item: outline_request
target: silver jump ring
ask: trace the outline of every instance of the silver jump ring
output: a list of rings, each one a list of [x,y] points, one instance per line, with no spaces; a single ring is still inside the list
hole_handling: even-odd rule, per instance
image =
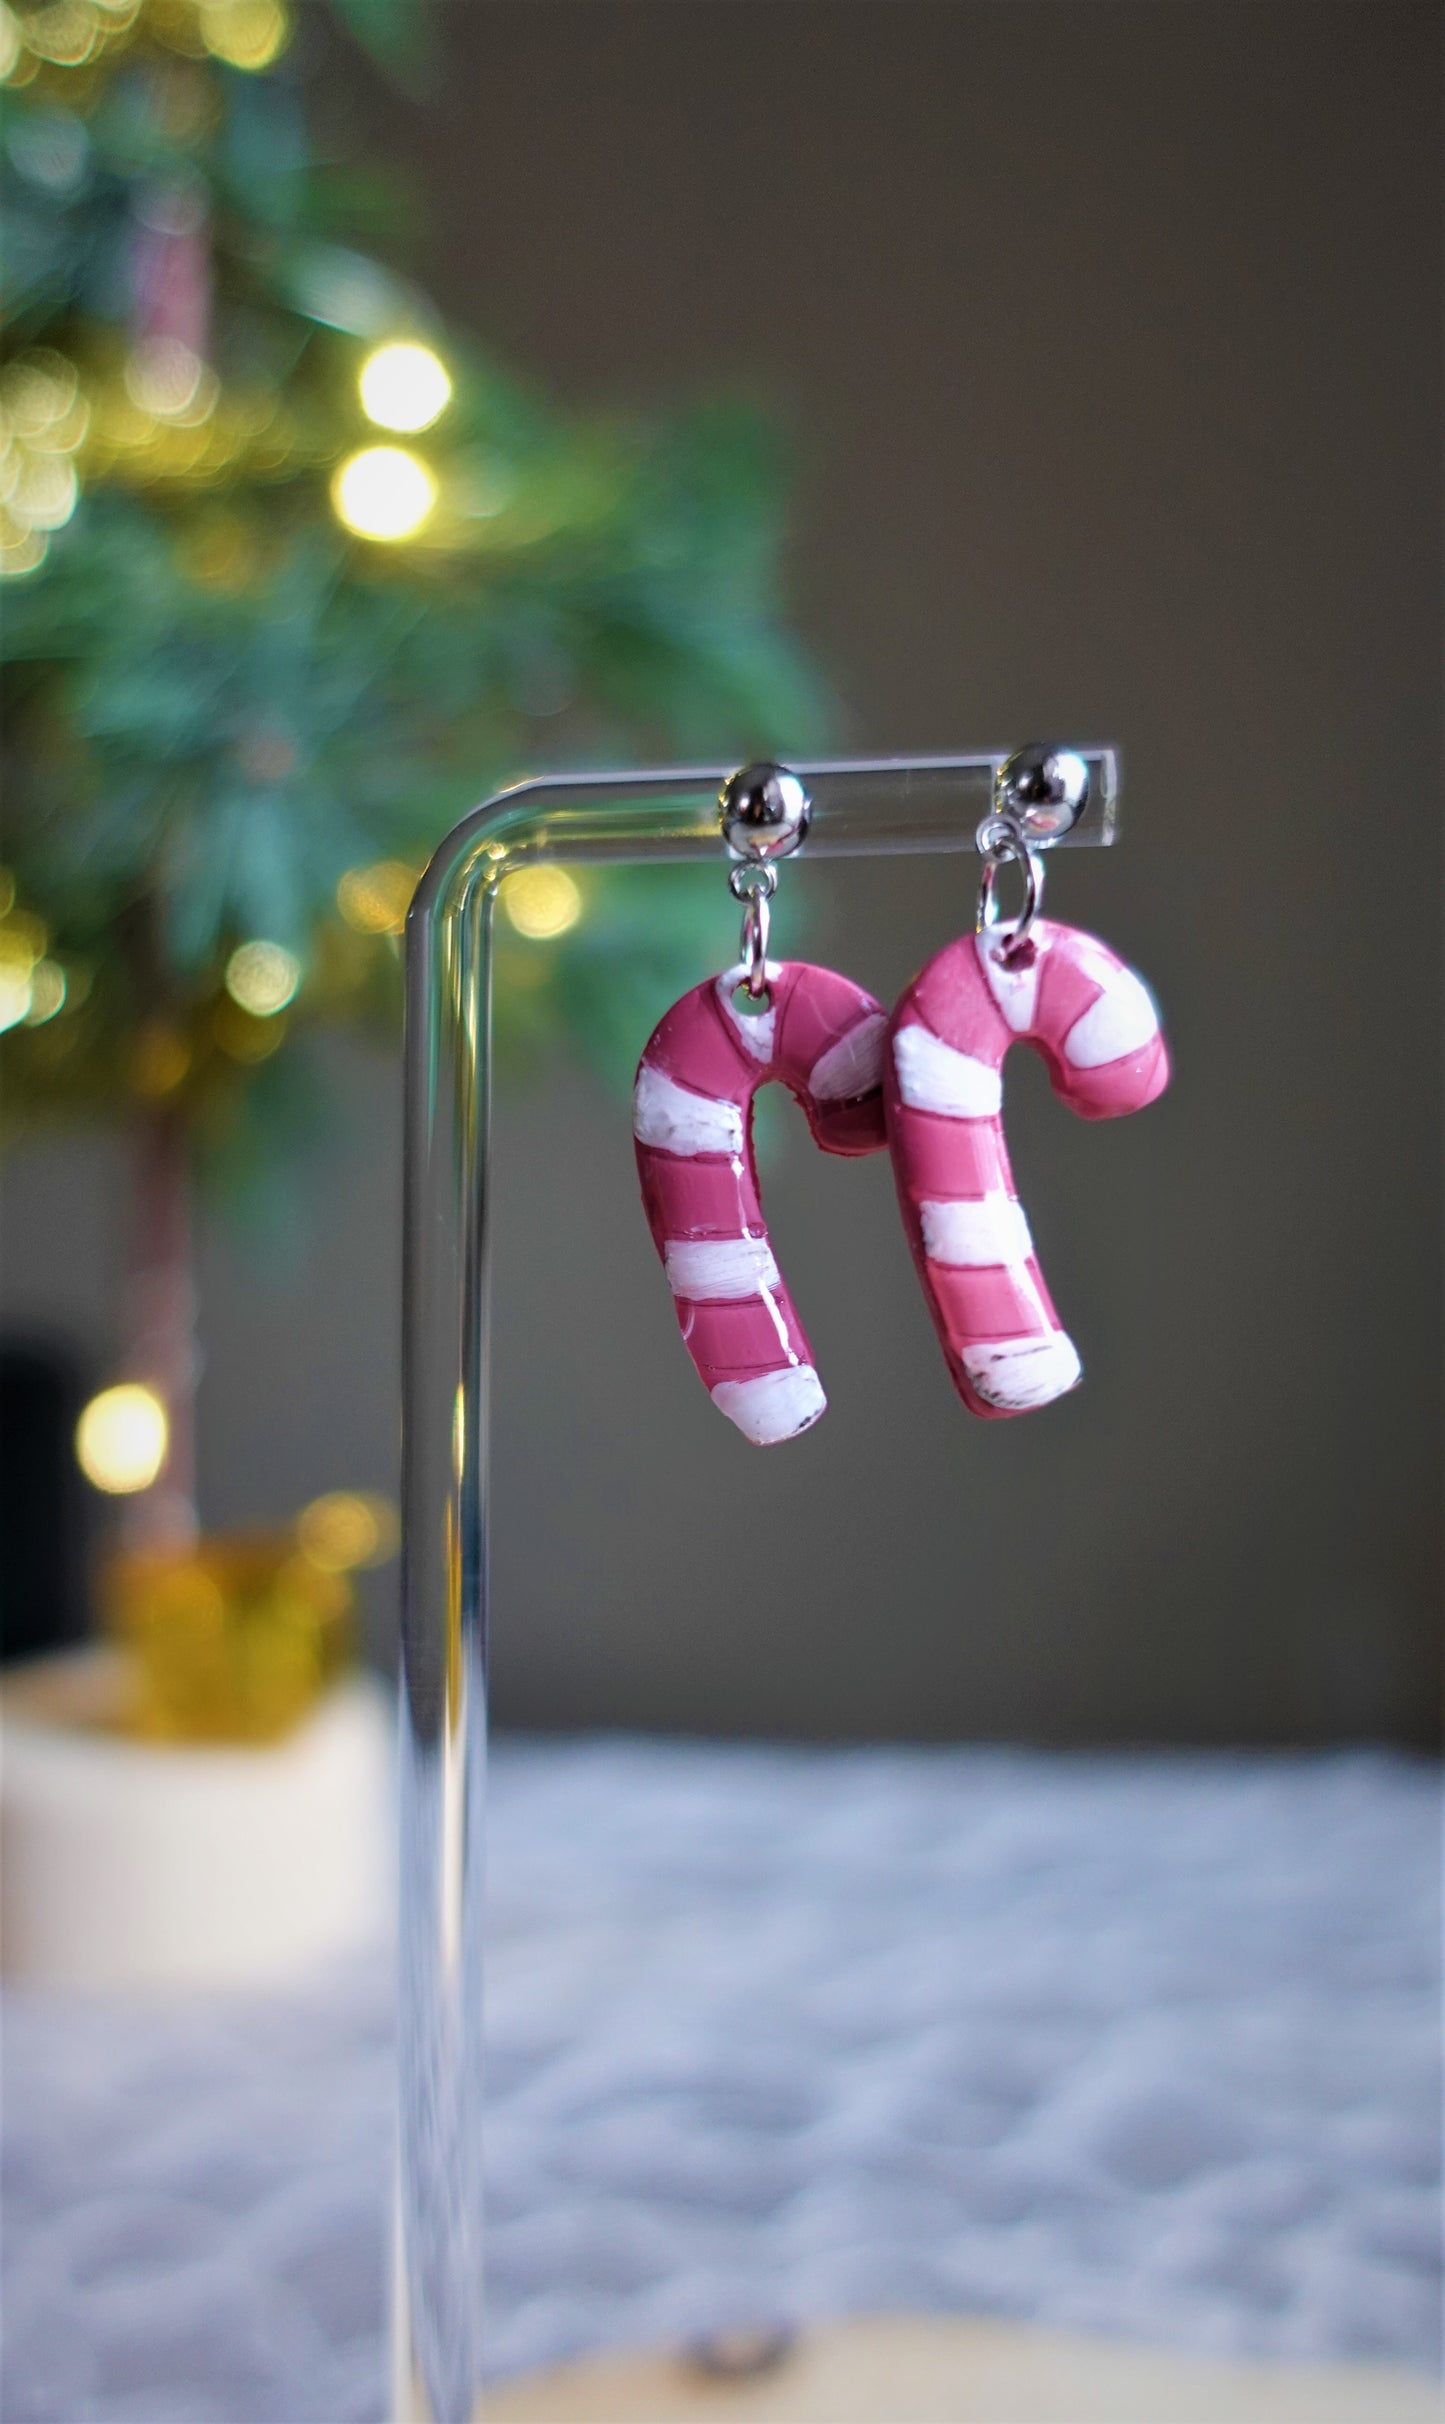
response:
[[[993,857],[1001,863],[1012,854],[1008,846],[1026,842],[1022,828],[1014,818],[999,810],[992,810],[982,819],[976,831],[975,840],[977,850],[985,859]]]
[[[765,1000],[768,992],[766,972],[771,900],[778,885],[778,868],[771,862],[752,860],[733,866],[727,875],[730,891],[744,906],[740,950],[744,971],[743,983],[750,1000]]]
[[[766,884],[746,891],[739,955],[744,965],[743,983],[750,1000],[762,1000],[767,994],[767,956],[771,913],[770,902],[774,885]]]
[[[999,956],[1008,961],[1021,950],[1039,913],[1043,897],[1044,871],[1040,856],[1030,848],[1017,826],[1009,818],[989,817],[979,828],[978,843],[983,860],[976,917],[976,932],[981,935],[998,934],[1000,939]],[[996,886],[999,869],[1010,861],[1018,865],[1023,875],[1026,894],[1021,912],[1010,925],[1004,926],[997,913]]]
[[[733,866],[728,872],[729,888],[736,900],[744,901],[759,894],[770,900],[778,887],[778,867],[771,862],[749,861]]]

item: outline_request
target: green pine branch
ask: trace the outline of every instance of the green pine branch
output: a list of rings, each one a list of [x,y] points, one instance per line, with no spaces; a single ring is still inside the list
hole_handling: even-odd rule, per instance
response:
[[[644,427],[563,414],[446,325],[417,289],[350,239],[369,212],[351,168],[318,160],[292,55],[245,74],[204,49],[228,0],[145,0],[129,31],[82,68],[24,57],[8,100],[0,508],[11,909],[0,920],[5,1114],[9,1123],[115,1117],[160,1100],[184,1114],[200,1161],[243,1193],[286,1164],[315,1122],[303,1103],[306,1036],[330,1024],[393,1033],[399,1001],[398,903],[446,826],[492,787],[541,765],[804,751],[820,737],[827,704],[779,616],[777,568],[785,474],[773,431],[726,401]],[[664,1002],[728,948],[728,904],[644,870],[588,878],[573,929],[550,943],[511,938],[502,952],[497,1021],[504,1051],[574,1047],[614,1074],[628,1067]],[[436,499],[412,536],[386,545],[343,527],[332,492],[339,465],[376,444],[408,450]],[[420,338],[447,364],[454,392],[435,424],[412,437],[369,425],[357,381],[371,349],[392,338]],[[143,257],[154,288],[203,273],[211,307],[204,362],[149,334],[136,294]],[[412,73],[419,18],[412,0],[337,0],[353,33],[392,72]],[[235,953],[258,941],[295,963],[295,994],[269,1011],[236,991]]]

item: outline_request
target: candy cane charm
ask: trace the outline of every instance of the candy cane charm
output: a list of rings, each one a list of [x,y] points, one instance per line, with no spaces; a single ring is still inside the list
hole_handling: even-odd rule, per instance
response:
[[[888,1135],[906,1231],[950,1371],[966,1404],[981,1417],[1000,1418],[1040,1408],[1076,1386],[1081,1359],[1057,1320],[1014,1188],[1001,1122],[1002,1062],[1014,1041],[1027,1042],[1045,1060],[1055,1091],[1073,1112],[1094,1120],[1136,1111],[1155,1098],[1168,1082],[1168,1057],[1153,1001],[1143,982],[1100,942],[1081,931],[1034,919],[1040,871],[1028,867],[1029,905],[1010,935],[988,922],[996,860],[986,859],[980,931],[947,945],[904,992],[890,1024],[884,1077]]]
[[[641,1057],[634,1094],[634,1133],[645,1211],[673,1293],[682,1338],[713,1401],[754,1444],[773,1444],[811,1427],[827,1405],[807,1339],[770,1248],[759,1196],[751,1133],[752,1101],[760,1085],[776,1078],[800,1101],[815,1141],[829,1153],[856,1156],[880,1150],[886,1141],[881,1086],[885,1014],[870,995],[842,975],[810,964],[759,961],[694,987],[664,1016]],[[750,1016],[734,1003],[752,976],[765,981],[767,1009]]]

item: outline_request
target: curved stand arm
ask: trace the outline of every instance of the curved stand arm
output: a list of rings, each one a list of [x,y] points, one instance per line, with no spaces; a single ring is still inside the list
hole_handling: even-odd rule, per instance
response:
[[[488,1436],[488,1136],[491,907],[502,876],[535,861],[720,860],[718,798],[728,767],[536,778],[495,796],[462,820],[440,845],[419,885],[408,919],[405,1080],[402,1615],[401,1619],[399,2133],[395,2410],[399,2424],[470,2424],[479,2413],[481,2373],[483,1784],[486,1748]],[[972,851],[1006,751],[937,758],[797,764],[815,807],[802,857]],[[1117,762],[1112,749],[1081,750],[1091,776],[1084,814],[1054,846],[1109,845],[1117,829]]]

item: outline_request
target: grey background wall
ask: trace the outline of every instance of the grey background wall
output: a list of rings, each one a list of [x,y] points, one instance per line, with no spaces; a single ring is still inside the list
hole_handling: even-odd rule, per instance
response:
[[[770,1210],[831,1390],[827,1421],[785,1451],[750,1452],[712,1414],[679,1350],[636,1203],[625,1112],[571,1073],[503,1103],[499,1120],[497,1701],[513,1723],[1098,1740],[1428,1739],[1435,1709],[1438,1416],[1436,1149],[1438,11],[1435,7],[792,0],[462,0],[447,16],[441,98],[423,112],[358,82],[356,104],[433,196],[432,283],[490,343],[578,399],[639,403],[736,384],[774,403],[795,433],[801,473],[790,583],[798,621],[836,682],[857,749],[1004,744],[1042,731],[1118,739],[1127,759],[1126,845],[1054,863],[1052,905],[1136,959],[1163,996],[1177,1056],[1174,1092],[1141,1120],[1090,1130],[1063,1116],[1032,1066],[1011,1076],[1010,1136],[1047,1270],[1089,1370],[1079,1395],[1031,1422],[976,1425],[953,1402],[902,1247],[885,1167],[823,1162],[795,1128],[770,1180]],[[320,1253],[278,1290],[208,1245],[202,1488],[215,1522],[284,1512],[323,1486],[389,1482],[396,1461],[395,1070],[339,1059],[362,1139],[329,1193]],[[18,1161],[8,1183],[9,1312],[105,1342],[112,1304],[114,1163],[70,1144]],[[802,870],[818,948],[885,995],[971,914],[960,864]]]

